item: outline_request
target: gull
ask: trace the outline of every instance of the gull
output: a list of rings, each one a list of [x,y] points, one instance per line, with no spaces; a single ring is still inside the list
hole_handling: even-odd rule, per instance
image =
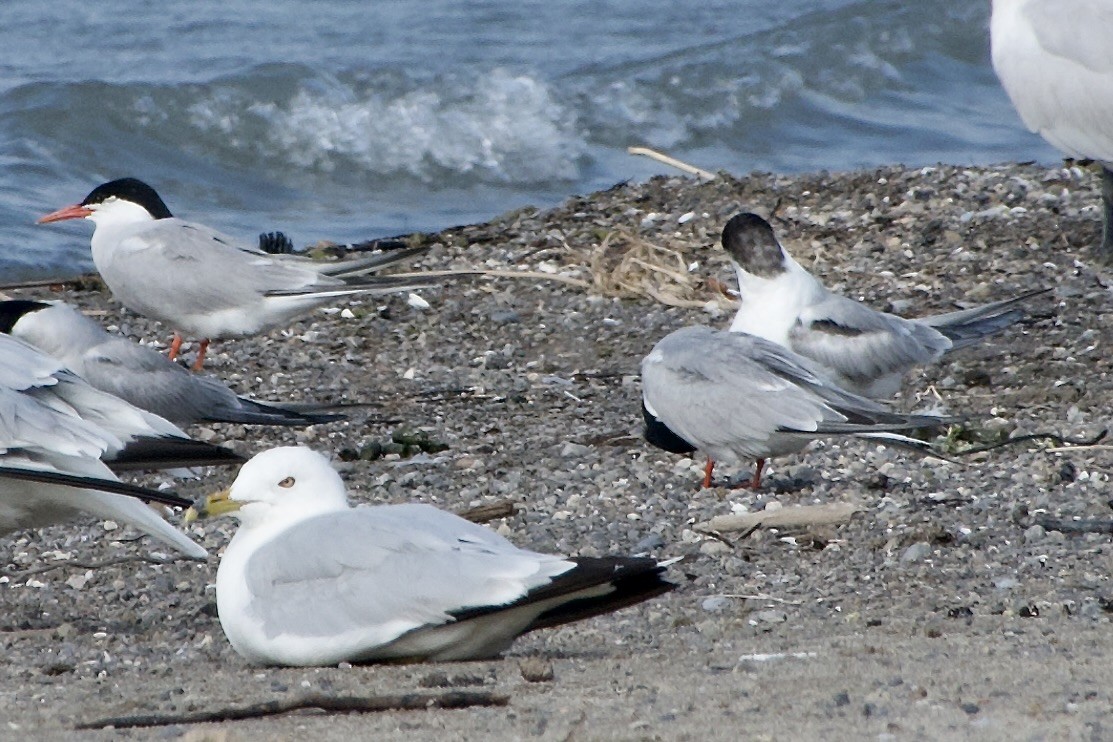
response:
[[[1019,304],[1047,290],[1037,290],[1012,298],[964,310],[912,320],[872,309],[857,301],[831,292],[783,249],[768,221],[753,213],[741,213],[728,220],[722,232],[722,245],[731,258],[737,272],[741,305],[729,329],[765,338],[813,361],[833,382],[853,393],[873,398],[891,397],[899,390],[902,375],[912,367],[936,361],[948,352],[977,343],[1019,321],[1025,315]]]
[[[757,461],[750,487],[759,488],[765,459],[801,450],[814,440],[838,435],[872,439],[936,456],[927,444],[896,432],[939,427],[949,420],[931,415],[911,415],[892,412],[878,403],[836,387],[810,361],[764,338],[692,325],[673,332],[658,342],[641,363],[641,377],[647,442],[674,453],[688,453],[698,450],[709,456],[703,487],[710,486],[713,463],[720,460],[737,465]]]
[[[13,338],[0,335],[0,533],[64,522],[86,514],[128,523],[191,557],[204,558],[207,553],[137,498],[169,504],[181,504],[181,499],[121,483],[104,459],[114,459],[127,467],[161,463],[157,451],[167,437],[173,447],[182,442],[166,432],[174,427],[112,396],[93,389],[54,360]],[[187,443],[209,448],[216,448],[186,439]],[[175,465],[182,459],[176,454]]]
[[[483,659],[498,655],[523,633],[606,613],[653,597],[675,587],[661,577],[668,563],[640,557],[569,557],[522,550],[495,532],[425,504],[349,507],[343,481],[324,456],[305,447],[285,447],[261,452],[244,465],[231,487],[200,501],[185,519],[232,513],[241,524],[222,555],[215,584],[220,623],[233,648],[251,663],[266,665],[333,665],[346,662]]]
[[[39,224],[83,217],[95,222],[91,246],[93,263],[118,302],[137,313],[164,322],[175,330],[169,356],[176,359],[184,333],[202,339],[193,370],[201,370],[210,339],[244,337],[287,325],[295,319],[340,297],[362,294],[376,295],[424,287],[409,278],[365,275],[422,253],[424,248],[400,250],[355,260],[324,262],[293,255],[271,255],[255,245],[243,244],[204,225],[175,218],[155,190],[136,178],[123,178],[99,185],[80,204],[64,207],[40,218]]]
[[[1113,119],[1113,5],[1103,0],[993,0],[990,25],[992,66],[1025,125],[1069,157],[1098,160],[1102,167],[1103,234],[1098,257],[1107,262],[1113,259],[1113,129],[1110,124]]]
[[[0,331],[20,339],[57,359],[95,388],[117,396],[135,406],[179,424],[199,422],[223,422],[280,425],[309,425],[345,419],[343,415],[317,413],[286,408],[278,404],[254,401],[237,395],[217,378],[192,373],[153,349],[109,333],[74,307],[63,302],[47,302],[27,300],[0,301]]]

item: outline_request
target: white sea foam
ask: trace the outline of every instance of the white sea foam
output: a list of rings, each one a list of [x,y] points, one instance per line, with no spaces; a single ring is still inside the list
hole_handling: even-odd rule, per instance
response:
[[[220,133],[227,146],[270,158],[281,157],[295,167],[322,172],[354,167],[378,174],[402,173],[432,184],[445,176],[463,175],[494,183],[526,183],[576,179],[589,146],[577,128],[576,116],[560,104],[546,85],[531,77],[496,69],[466,86],[454,80],[402,92],[382,93],[343,85],[305,86],[284,101],[249,101],[244,90],[214,90],[188,106],[188,123],[203,134]]]

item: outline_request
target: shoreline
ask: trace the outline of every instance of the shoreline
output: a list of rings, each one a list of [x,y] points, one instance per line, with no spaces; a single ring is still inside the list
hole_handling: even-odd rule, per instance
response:
[[[514,269],[532,278],[455,278],[423,294],[432,309],[410,307],[403,296],[351,303],[352,314],[317,312],[285,331],[212,346],[211,369],[241,393],[264,399],[375,402],[347,422],[298,430],[195,425],[189,432],[248,454],[276,444],[303,443],[327,452],[357,451],[406,425],[448,444],[448,450],[412,459],[347,460],[339,464],[357,502],[423,501],[453,510],[512,499],[520,512],[488,524],[522,547],[588,555],[641,552],[686,559],[672,570],[681,588],[639,607],[563,629],[526,636],[501,661],[307,670],[249,668],[228,646],[214,615],[215,562],[154,564],[144,558],[159,548],[97,523],[71,524],[5,538],[0,630],[7,651],[0,696],[14,734],[108,740],[111,731],[70,731],[80,721],[125,713],[163,713],[289,698],[302,690],[338,695],[470,688],[508,694],[507,707],[348,715],[296,714],[203,727],[182,724],[135,735],[189,735],[350,737],[736,739],[741,729],[756,738],[1011,738],[1018,728],[1049,739],[1085,736],[1113,726],[1113,652],[1108,643],[1111,548],[1107,532],[1073,533],[1039,525],[1037,516],[1106,522],[1110,452],[1103,446],[1051,450],[1037,443],[978,455],[962,467],[857,442],[831,441],[772,462],[766,490],[696,489],[701,463],[648,448],[640,439],[638,362],[658,338],[684,324],[724,324],[729,307],[705,279],[734,282],[717,238],[724,221],[737,210],[772,211],[786,249],[830,287],[888,311],[914,317],[1048,287],[1021,327],[907,376],[900,408],[934,405],[1019,434],[1047,431],[1087,438],[1106,426],[1113,385],[1109,281],[1088,250],[1100,240],[1099,194],[1094,176],[1060,168],[1012,165],[997,167],[878,168],[846,174],[756,175],[705,182],[665,176],[570,199],[552,210],[523,209],[421,238],[432,247],[413,270]],[[842,503],[862,507],[849,521],[740,535],[702,533],[698,524],[730,512]],[[69,299],[135,338],[164,341],[162,327],[120,311],[105,293],[37,288],[18,296]],[[189,531],[214,554],[225,544],[232,524],[218,521]],[[188,497],[228,484],[232,471],[174,485]],[[552,664],[554,680],[531,683],[518,666],[525,660]],[[559,275],[592,285],[589,289],[535,275]]]

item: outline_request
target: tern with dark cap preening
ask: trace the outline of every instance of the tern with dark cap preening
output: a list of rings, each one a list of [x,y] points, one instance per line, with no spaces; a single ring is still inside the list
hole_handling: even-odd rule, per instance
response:
[[[166,423],[110,395],[94,390],[51,358],[8,336],[0,336],[0,533],[61,523],[87,514],[128,523],[193,558],[203,558],[207,553],[140,500],[182,505],[182,499],[120,482],[106,461],[119,460],[157,465],[156,445],[168,436]],[[186,440],[204,448],[213,446]]]
[[[267,665],[332,665],[348,662],[486,659],[498,655],[523,633],[607,613],[669,591],[674,585],[662,578],[668,563],[641,557],[570,557],[522,550],[491,530],[425,504],[349,507],[343,480],[325,457],[307,448],[287,447],[262,452],[245,464],[231,487],[200,502],[187,518],[233,514],[241,525],[224,551],[215,582],[220,623],[233,648],[251,663]]]
[[[894,413],[878,403],[846,391],[831,383],[813,363],[770,341],[747,334],[716,330],[701,325],[679,329],[663,338],[642,361],[641,376],[647,441],[674,453],[704,452],[709,458],[703,486],[710,486],[713,462],[723,461],[739,466],[757,462],[750,487],[759,488],[765,459],[800,451],[815,439],[850,435],[913,450],[930,457],[936,455],[925,442],[898,434],[902,431],[937,428],[950,421],[936,416]]]
[[[180,348],[183,333],[202,340],[194,368],[200,371],[210,339],[249,336],[286,325],[300,316],[339,297],[381,294],[420,288],[426,285],[407,278],[366,275],[422,253],[424,248],[403,249],[359,259],[325,262],[292,255],[270,255],[254,245],[243,244],[204,225],[175,218],[152,187],[134,178],[123,178],[97,186],[80,204],[64,207],[39,219],[39,224],[84,217],[95,223],[90,249],[96,269],[118,302],[137,313],[166,323],[176,332],[169,356],[175,358]]]
[[[1113,91],[1113,5],[1106,0],[993,0],[990,27],[993,66],[1004,88],[1025,125],[1069,157],[1098,160],[1102,167],[1103,232],[1097,255],[1105,262],[1113,261]]]
[[[0,331],[22,340],[56,359],[97,389],[117,396],[133,405],[178,424],[201,422],[224,422],[272,425],[310,425],[345,419],[343,415],[288,408],[276,403],[260,402],[238,396],[218,378],[193,373],[155,350],[110,333],[74,307],[64,303],[23,300],[0,301]]]
[[[892,397],[899,389],[902,375],[913,367],[935,361],[950,351],[975,344],[1021,320],[1025,315],[1020,304],[1046,290],[1031,291],[1016,297],[964,310],[916,319],[908,319],[875,310],[855,300],[831,292],[783,249],[769,223],[758,215],[744,212],[729,219],[722,232],[722,243],[736,267],[741,305],[729,329],[768,339],[814,362],[834,383],[856,394],[874,398]]]

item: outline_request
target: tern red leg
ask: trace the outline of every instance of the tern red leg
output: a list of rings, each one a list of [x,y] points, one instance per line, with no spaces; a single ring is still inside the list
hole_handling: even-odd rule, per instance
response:
[[[755,468],[753,478],[748,482],[743,482],[733,485],[735,489],[747,488],[755,491],[761,488],[761,477],[766,459],[757,459],[755,463]]]
[[[764,459],[757,459],[755,466],[755,470],[751,484],[751,489],[756,490],[760,489],[761,485],[761,476],[766,460]]]
[[[197,357],[192,367],[193,371],[198,372],[202,370],[204,361],[208,347],[210,343],[210,339],[203,339],[200,343]]]
[[[708,457],[705,467],[705,474],[700,488],[710,488],[712,485],[712,477],[715,461],[710,457]]]
[[[178,357],[183,340],[182,336],[177,332],[175,332],[168,353],[169,360],[173,361]]]

